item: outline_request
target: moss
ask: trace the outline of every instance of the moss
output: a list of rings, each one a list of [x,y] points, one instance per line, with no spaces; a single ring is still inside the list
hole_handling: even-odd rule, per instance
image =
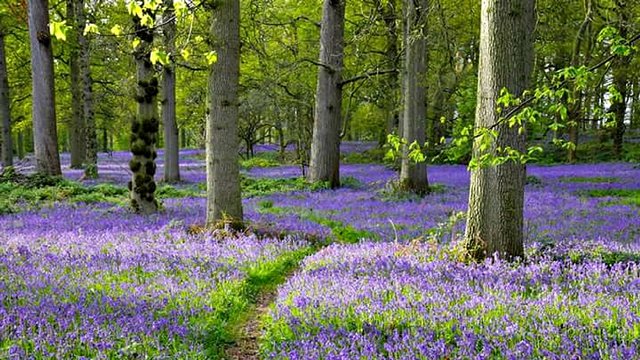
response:
[[[139,171],[141,167],[141,165],[140,161],[139,161],[134,158],[130,160],[129,165],[130,170],[135,173]]]
[[[156,165],[153,161],[149,161],[145,163],[145,173],[150,176],[151,176],[155,175],[156,171]]]
[[[134,155],[139,156],[143,156],[148,149],[148,147],[146,143],[140,139],[135,140],[137,141],[132,142],[131,147],[131,151]]]

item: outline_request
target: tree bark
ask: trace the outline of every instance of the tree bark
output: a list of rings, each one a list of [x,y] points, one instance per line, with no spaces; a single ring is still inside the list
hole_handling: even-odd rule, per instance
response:
[[[51,41],[49,30],[48,0],[28,0],[29,12],[29,26],[32,72],[32,108],[33,130],[36,164],[36,171],[48,175],[61,175],[60,160],[58,150],[58,142],[56,120],[54,74]]]
[[[97,132],[94,113],[93,94],[93,90],[92,86],[93,82],[91,68],[91,57],[90,40],[89,35],[80,34],[79,40],[80,52],[80,70],[82,75],[83,91],[83,106],[85,146],[85,177],[92,179],[98,178],[98,143]],[[82,10],[78,10],[78,17],[83,23],[85,18],[84,7],[84,0],[78,0]]]
[[[217,61],[211,65],[208,87],[208,104],[206,146],[207,180],[207,226],[218,226],[223,223],[238,227],[243,220],[240,186],[238,149],[239,145],[238,127],[239,123],[239,101],[238,96],[240,57],[240,4],[239,0],[217,0],[206,2],[211,12],[211,37],[212,49],[217,55]]]
[[[401,187],[406,190],[421,194],[427,193],[429,189],[428,185],[426,163],[416,163],[409,158],[409,145],[415,141],[422,147],[425,142],[425,128],[426,108],[425,104],[426,90],[424,85],[427,68],[426,55],[426,36],[423,32],[426,27],[428,7],[428,0],[405,0],[405,18],[406,22],[404,35],[405,49],[405,68],[404,107],[403,136],[408,144],[403,146],[400,176]]]
[[[624,122],[627,109],[627,96],[628,92],[627,88],[628,78],[628,67],[630,60],[629,56],[618,57],[614,62],[613,71],[613,82],[621,97],[620,101],[616,102],[611,105],[611,110],[615,115],[615,126],[613,132],[613,152],[616,159],[622,159],[624,135],[626,128],[625,122]],[[619,35],[626,40],[629,32],[629,16],[625,1],[616,1],[619,26]]]
[[[137,74],[137,115],[131,125],[131,151],[133,155],[129,165],[133,174],[132,180],[129,184],[131,204],[133,211],[144,214],[150,214],[158,211],[158,204],[154,195],[156,188],[154,177],[156,170],[155,160],[157,156],[155,148],[157,141],[159,125],[157,101],[158,89],[158,81],[150,57],[153,44],[153,30],[141,24],[139,18],[134,16],[134,21],[136,36],[140,39],[140,43],[134,52]],[[146,14],[154,18],[155,14],[149,10],[145,10]]]
[[[487,128],[497,126],[498,136],[490,152],[495,155],[497,147],[509,146],[520,151],[525,152],[525,132],[519,133],[518,127],[510,127],[504,123],[497,125],[500,117],[496,110],[497,100],[503,87],[516,96],[520,96],[529,84],[533,63],[534,0],[481,0],[481,27],[480,56],[478,82],[478,102],[476,110],[476,128]],[[468,215],[465,236],[467,249],[474,258],[481,259],[496,254],[502,258],[511,259],[524,256],[523,245],[523,208],[526,171],[525,166],[512,160],[502,165],[483,167],[471,171],[471,178]],[[483,154],[475,141],[473,154],[477,157]]]
[[[320,51],[317,89],[314,116],[313,138],[311,149],[310,167],[308,177],[311,182],[327,181],[332,188],[340,187],[340,179],[339,175],[341,115],[342,89],[340,83],[343,64],[345,0],[324,0],[323,17],[321,28]]]
[[[0,110],[2,137],[1,135],[2,145],[2,150],[1,154],[2,160],[2,164],[5,168],[13,165],[13,149],[11,133],[11,125],[10,102],[8,76],[5,48],[5,32],[2,24],[0,22]]]
[[[84,17],[78,13],[84,11],[84,0],[67,0],[67,24],[71,27],[68,33],[69,59],[71,102],[72,115],[69,127],[70,166],[75,169],[82,168],[85,158],[85,147],[84,124],[82,93],[83,92],[82,77],[80,66],[80,37],[83,33],[84,27]]]
[[[376,4],[379,13],[386,26],[386,43],[385,56],[386,68],[390,69],[394,69],[398,68],[399,55],[398,44],[398,27],[396,23],[398,17],[396,13],[397,4],[397,0],[389,0],[387,1],[377,0]],[[379,139],[379,144],[384,145],[387,139],[387,135],[397,132],[397,128],[399,124],[399,68],[398,71],[390,72],[387,78],[388,93],[388,97],[384,99],[384,105],[386,120],[386,125]]]
[[[171,58],[168,64],[164,65],[162,89],[163,94],[162,105],[162,118],[164,134],[164,182],[176,182],[180,181],[179,162],[179,134],[176,119],[176,83],[175,66]],[[174,15],[173,0],[169,0],[165,2],[166,8],[163,18],[167,19],[163,28],[163,37],[165,50],[173,56],[175,56],[176,23]]]

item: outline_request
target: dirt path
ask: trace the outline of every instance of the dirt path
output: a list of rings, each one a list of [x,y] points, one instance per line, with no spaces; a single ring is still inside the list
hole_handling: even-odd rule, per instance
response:
[[[256,302],[250,310],[246,320],[238,330],[236,342],[228,347],[225,351],[225,358],[232,360],[259,360],[259,341],[262,334],[262,330],[261,321],[263,317],[269,310],[269,305],[275,301],[277,289],[270,289],[259,294]]]

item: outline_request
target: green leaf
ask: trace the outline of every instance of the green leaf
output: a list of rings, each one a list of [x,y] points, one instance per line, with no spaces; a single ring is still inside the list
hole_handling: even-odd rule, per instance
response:
[[[207,61],[209,65],[211,65],[217,62],[217,53],[214,51],[212,51],[208,53],[207,52],[206,57]]]
[[[140,45],[141,41],[139,38],[134,38],[132,42],[132,46],[134,50]]]
[[[100,32],[98,27],[96,24],[88,23],[85,27],[83,33],[85,36],[90,33],[99,34],[100,34]]]
[[[142,7],[138,4],[136,0],[132,0],[129,4],[128,7],[128,11],[130,15],[135,16],[139,18],[143,18],[143,12]]]
[[[112,27],[110,31],[113,35],[118,36],[120,36],[122,33],[122,27],[120,25],[116,25]]]
[[[50,26],[50,34],[56,37],[57,40],[62,41],[66,41],[66,31],[70,27],[66,26],[66,20],[64,20],[59,22],[53,21],[51,21]]]
[[[169,56],[165,51],[157,49],[153,49],[150,54],[150,59],[151,61],[154,65],[159,62],[163,65],[165,65],[169,64]]]
[[[180,53],[183,59],[186,61],[188,60],[190,56],[190,53],[189,49],[185,48],[180,51]]]

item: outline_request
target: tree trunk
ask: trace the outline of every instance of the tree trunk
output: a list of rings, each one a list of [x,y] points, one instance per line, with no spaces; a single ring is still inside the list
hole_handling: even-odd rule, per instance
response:
[[[238,93],[240,58],[240,40],[239,36],[240,20],[240,0],[214,0],[206,3],[211,12],[211,34],[212,50],[218,54],[217,62],[211,65],[208,87],[208,108],[206,142],[207,184],[207,226],[218,226],[224,223],[234,226],[240,225],[243,220],[240,186],[238,149],[239,145],[238,127],[239,107]]]
[[[478,81],[478,102],[476,110],[476,128],[488,128],[497,125],[498,135],[493,148],[488,151],[495,155],[497,146],[503,148],[507,146],[525,152],[525,132],[519,133],[518,127],[510,127],[505,123],[496,125],[500,117],[496,110],[498,98],[503,87],[516,96],[520,96],[529,84],[533,61],[533,44],[534,0],[481,0],[481,26],[480,57]],[[483,167],[472,170],[471,175],[468,216],[465,237],[467,249],[474,258],[481,259],[496,253],[502,258],[511,259],[524,256],[523,245],[523,208],[526,171],[525,166],[513,160],[501,165]],[[475,158],[483,155],[479,147],[479,143],[475,141],[473,152]]]
[[[633,84],[632,91],[633,95],[632,96],[631,112],[630,121],[630,128],[634,129],[638,129],[640,124],[640,81],[636,80]]]
[[[398,18],[396,13],[397,5],[397,0],[389,0],[387,1],[377,0],[376,5],[386,27],[386,44],[385,57],[386,67],[390,69],[394,69],[398,67],[399,56],[398,45],[398,28],[396,22]],[[399,68],[398,71],[392,72],[387,76],[388,96],[384,100],[383,104],[385,109],[386,123],[386,127],[384,128],[379,141],[380,145],[386,144],[387,134],[396,133],[399,121]]]
[[[48,175],[61,175],[60,159],[59,157],[55,107],[53,58],[49,30],[48,0],[29,0],[29,26],[32,72],[32,108],[33,130],[36,164],[36,171]]]
[[[428,0],[405,0],[405,18],[406,22],[404,34],[405,52],[405,68],[404,109],[403,136],[409,144],[416,142],[422,147],[425,142],[425,121],[426,113],[425,100],[426,92],[424,84],[427,69],[426,56],[426,36],[423,32],[426,28],[428,5]],[[409,158],[409,145],[404,145],[403,150],[400,175],[401,188],[420,194],[428,193],[427,171],[425,162],[417,163]]]
[[[133,175],[130,184],[130,193],[131,205],[134,211],[143,214],[150,214],[158,211],[158,204],[154,195],[156,188],[154,177],[156,170],[155,160],[157,156],[155,148],[159,129],[158,109],[157,105],[158,83],[150,57],[153,44],[153,30],[141,24],[139,18],[134,16],[136,36],[140,39],[140,43],[134,52],[137,74],[137,115],[131,125],[131,151],[133,155],[129,165]],[[145,13],[153,18],[155,14],[149,10],[145,10]]]
[[[614,60],[613,75],[613,82],[621,97],[620,101],[613,103],[610,110],[615,114],[615,125],[613,133],[613,152],[616,159],[622,159],[624,135],[626,128],[625,122],[624,122],[627,109],[627,98],[628,66],[631,60],[627,55]],[[619,19],[619,33],[623,40],[627,38],[629,31],[629,15],[624,1],[617,1],[617,12]]]
[[[0,25],[0,116],[2,120],[0,125],[2,132],[1,141],[2,139],[2,164],[5,168],[13,165],[13,150],[11,132],[11,125],[10,102],[8,76],[5,48],[5,33],[1,23]]]
[[[343,61],[345,5],[345,0],[324,0],[323,17],[321,29],[321,39],[318,78],[314,119],[313,135],[309,173],[309,180],[313,182],[327,181],[333,189],[340,186],[340,179],[339,175],[341,115],[342,89],[340,84],[343,65]]]
[[[17,153],[18,159],[22,160],[24,158],[25,154],[24,138],[24,134],[23,130],[19,130],[17,136]]]
[[[84,17],[78,13],[84,11],[84,0],[67,0],[67,24],[71,27],[68,32],[69,60],[71,103],[72,116],[69,125],[70,167],[76,169],[82,167],[85,160],[85,147],[84,124],[82,92],[83,92],[82,79],[82,74],[80,68],[80,37],[83,33],[84,27]]]
[[[168,64],[164,65],[162,89],[163,94],[162,105],[162,118],[164,133],[164,182],[176,182],[180,181],[179,162],[179,134],[176,122],[176,84],[175,67],[171,58]],[[167,8],[163,16],[166,20],[163,29],[163,36],[165,51],[175,56],[175,48],[176,24],[172,0],[168,0],[165,4]]]
[[[98,177],[98,142],[93,103],[93,95],[91,69],[91,59],[90,40],[89,35],[85,36],[81,33],[79,39],[81,57],[80,68],[83,80],[83,109],[85,133],[85,177],[93,179]],[[78,17],[83,23],[85,18],[83,4],[85,0],[79,0],[82,7],[82,11],[78,10]]]

